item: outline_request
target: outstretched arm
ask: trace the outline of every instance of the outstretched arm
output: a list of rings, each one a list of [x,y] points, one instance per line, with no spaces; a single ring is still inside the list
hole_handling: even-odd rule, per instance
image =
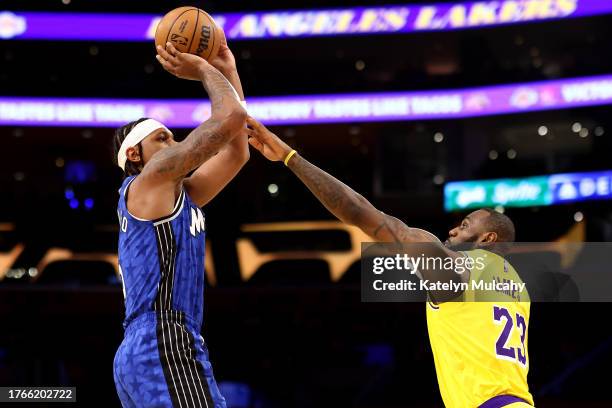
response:
[[[211,200],[233,179],[248,160],[249,156],[246,127],[209,160],[202,164],[191,176],[184,181],[184,185],[192,200],[199,206],[203,206]],[[234,56],[229,48],[223,31],[219,28],[221,44],[216,58],[209,63],[215,67],[223,74],[234,88],[241,100],[244,100],[244,95]]]
[[[367,200],[348,186],[295,153],[287,160],[292,150],[289,146],[255,119],[248,117],[247,122],[251,129],[249,143],[271,161],[284,161],[291,170],[329,211],[346,224],[357,226],[374,240],[379,242],[406,243],[424,243],[420,245],[395,246],[396,251],[415,256],[425,255],[432,258],[462,257],[463,255],[445,248],[437,237],[425,230],[410,227],[398,219],[385,214],[377,209]],[[460,282],[469,278],[469,272],[459,275],[453,271],[445,269],[439,270],[420,268],[419,273],[421,279],[443,282]],[[430,298],[437,303],[443,302],[458,296],[460,292],[437,290],[429,292]]]
[[[219,71],[199,56],[179,52],[168,42],[166,50],[158,47],[158,60],[166,70],[180,78],[200,80],[210,97],[212,117],[192,131],[184,141],[163,149],[154,154],[131,186],[128,201],[128,207],[136,216],[148,219],[163,217],[171,212],[179,191],[178,187],[186,175],[213,156],[245,127],[246,112],[241,106],[231,85]]]
[[[382,242],[440,242],[433,234],[418,228],[411,228],[397,218],[385,214],[376,208],[360,194],[331,175],[312,164],[296,153],[290,159],[287,165],[291,170],[307,187],[313,194],[330,212],[344,223],[357,226],[374,240]],[[251,129],[249,143],[271,161],[280,161],[285,159],[292,149],[278,137],[253,118],[248,118],[247,122]]]

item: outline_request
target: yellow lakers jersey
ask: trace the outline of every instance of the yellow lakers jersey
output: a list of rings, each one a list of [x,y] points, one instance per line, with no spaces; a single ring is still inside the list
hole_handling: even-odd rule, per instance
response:
[[[427,303],[427,320],[429,336],[434,358],[438,382],[444,403],[447,408],[477,407],[497,395],[510,395],[518,397],[533,405],[533,399],[528,389],[527,378],[529,363],[527,344],[530,301],[526,289],[522,291],[517,290],[522,281],[514,269],[503,257],[488,251],[478,249],[464,253],[473,260],[473,265],[466,291],[462,295],[463,300],[437,304]],[[479,290],[486,284],[494,284],[493,290]]]

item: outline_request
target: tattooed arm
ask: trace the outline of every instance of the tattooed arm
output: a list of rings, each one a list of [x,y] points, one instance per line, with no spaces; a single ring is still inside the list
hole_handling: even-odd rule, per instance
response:
[[[374,240],[382,242],[440,242],[434,235],[421,229],[409,227],[398,219],[385,214],[377,209],[367,200],[348,186],[326,172],[315,166],[296,153],[289,161],[288,166],[313,194],[330,212],[344,223],[357,226]],[[274,134],[253,118],[248,118],[247,122],[251,129],[249,143],[263,154],[268,159],[274,161],[282,161],[291,151],[290,147]]]
[[[307,187],[328,210],[344,223],[356,226],[376,241],[401,243],[418,242],[440,242],[434,235],[426,231],[408,226],[397,218],[386,214],[376,208],[360,194],[334,177],[312,164],[297,154],[289,160],[288,166],[291,170]]]
[[[424,230],[410,227],[398,219],[385,214],[377,209],[361,195],[348,186],[295,153],[288,162],[288,166],[322,204],[334,215],[344,223],[356,226],[376,241],[396,243],[390,249],[396,253],[404,253],[410,256],[425,256],[433,258],[456,258],[465,256],[443,246],[438,238]],[[251,129],[249,143],[271,161],[283,161],[292,149],[275,135],[254,119],[248,118],[247,123]],[[447,269],[435,269],[428,266],[420,267],[418,272],[421,279],[446,283],[467,281],[470,272],[459,274]],[[433,290],[428,292],[431,300],[438,303],[450,300],[461,294],[461,291]],[[413,245],[398,245],[402,243],[413,243]]]
[[[136,216],[146,219],[155,219],[170,214],[181,189],[182,182],[186,175],[216,154],[225,145],[241,132],[245,125],[246,113],[240,104],[235,91],[225,77],[214,67],[198,56],[178,52],[169,42],[165,51],[158,46],[158,60],[166,70],[180,78],[200,80],[209,95],[211,103],[211,118],[192,131],[185,140],[157,151],[148,161],[140,174],[131,185],[128,197],[128,207]]]
[[[197,168],[190,176],[184,180],[184,186],[190,197],[199,207],[203,206],[211,200],[234,178],[250,157],[245,125],[243,130],[220,150],[216,155]],[[220,40],[221,44],[216,58],[209,62],[222,73],[236,90],[241,100],[244,100],[244,95],[234,56],[227,44],[223,31],[219,28]]]

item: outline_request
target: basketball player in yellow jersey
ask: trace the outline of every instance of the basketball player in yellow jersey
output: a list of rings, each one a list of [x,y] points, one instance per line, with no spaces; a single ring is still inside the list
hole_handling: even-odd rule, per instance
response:
[[[449,408],[516,408],[533,406],[533,398],[529,392],[526,378],[529,365],[527,349],[527,333],[529,318],[529,298],[526,292],[508,291],[495,294],[494,303],[481,291],[472,291],[468,285],[468,290],[451,293],[439,290],[430,290],[427,311],[428,327],[440,389],[445,405]],[[513,222],[506,216],[491,210],[482,209],[469,214],[457,228],[452,229],[444,244],[432,234],[424,230],[410,227],[401,221],[378,210],[362,196],[332,176],[310,163],[256,120],[249,117],[249,143],[271,161],[283,161],[329,211],[343,222],[360,228],[375,241],[402,243],[428,243],[437,253],[429,255],[463,260],[470,259],[474,265],[468,272],[458,274],[453,271],[421,271],[422,276],[431,281],[465,283],[476,281],[522,283],[512,266],[500,255],[481,249],[500,242],[511,242],[515,239]],[[451,249],[455,244],[470,244],[472,250],[459,252]]]
[[[427,302],[427,325],[441,394],[446,407],[476,407],[485,408],[508,407],[533,407],[533,399],[528,390],[527,379],[528,366],[527,335],[530,307],[528,293],[516,291],[500,292],[467,290],[461,296],[464,300],[441,303]],[[475,282],[508,281],[522,283],[514,268],[500,255],[480,249],[463,252],[467,257],[484,260],[482,267],[472,269],[468,280]],[[448,242],[467,242],[460,239],[473,239],[469,235],[479,224],[487,229],[487,217],[501,220],[500,228],[513,226],[507,216],[487,210],[478,210],[464,219],[461,226],[451,230]]]

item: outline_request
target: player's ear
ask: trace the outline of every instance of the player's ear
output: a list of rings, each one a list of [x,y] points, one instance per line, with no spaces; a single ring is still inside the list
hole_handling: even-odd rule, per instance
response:
[[[490,243],[497,242],[498,237],[496,232],[487,232],[485,233],[484,233],[481,239],[481,242],[486,243]]]
[[[135,147],[129,147],[126,152],[126,156],[129,161],[137,163],[140,163],[142,159],[140,155],[140,152],[138,146],[133,146]]]

